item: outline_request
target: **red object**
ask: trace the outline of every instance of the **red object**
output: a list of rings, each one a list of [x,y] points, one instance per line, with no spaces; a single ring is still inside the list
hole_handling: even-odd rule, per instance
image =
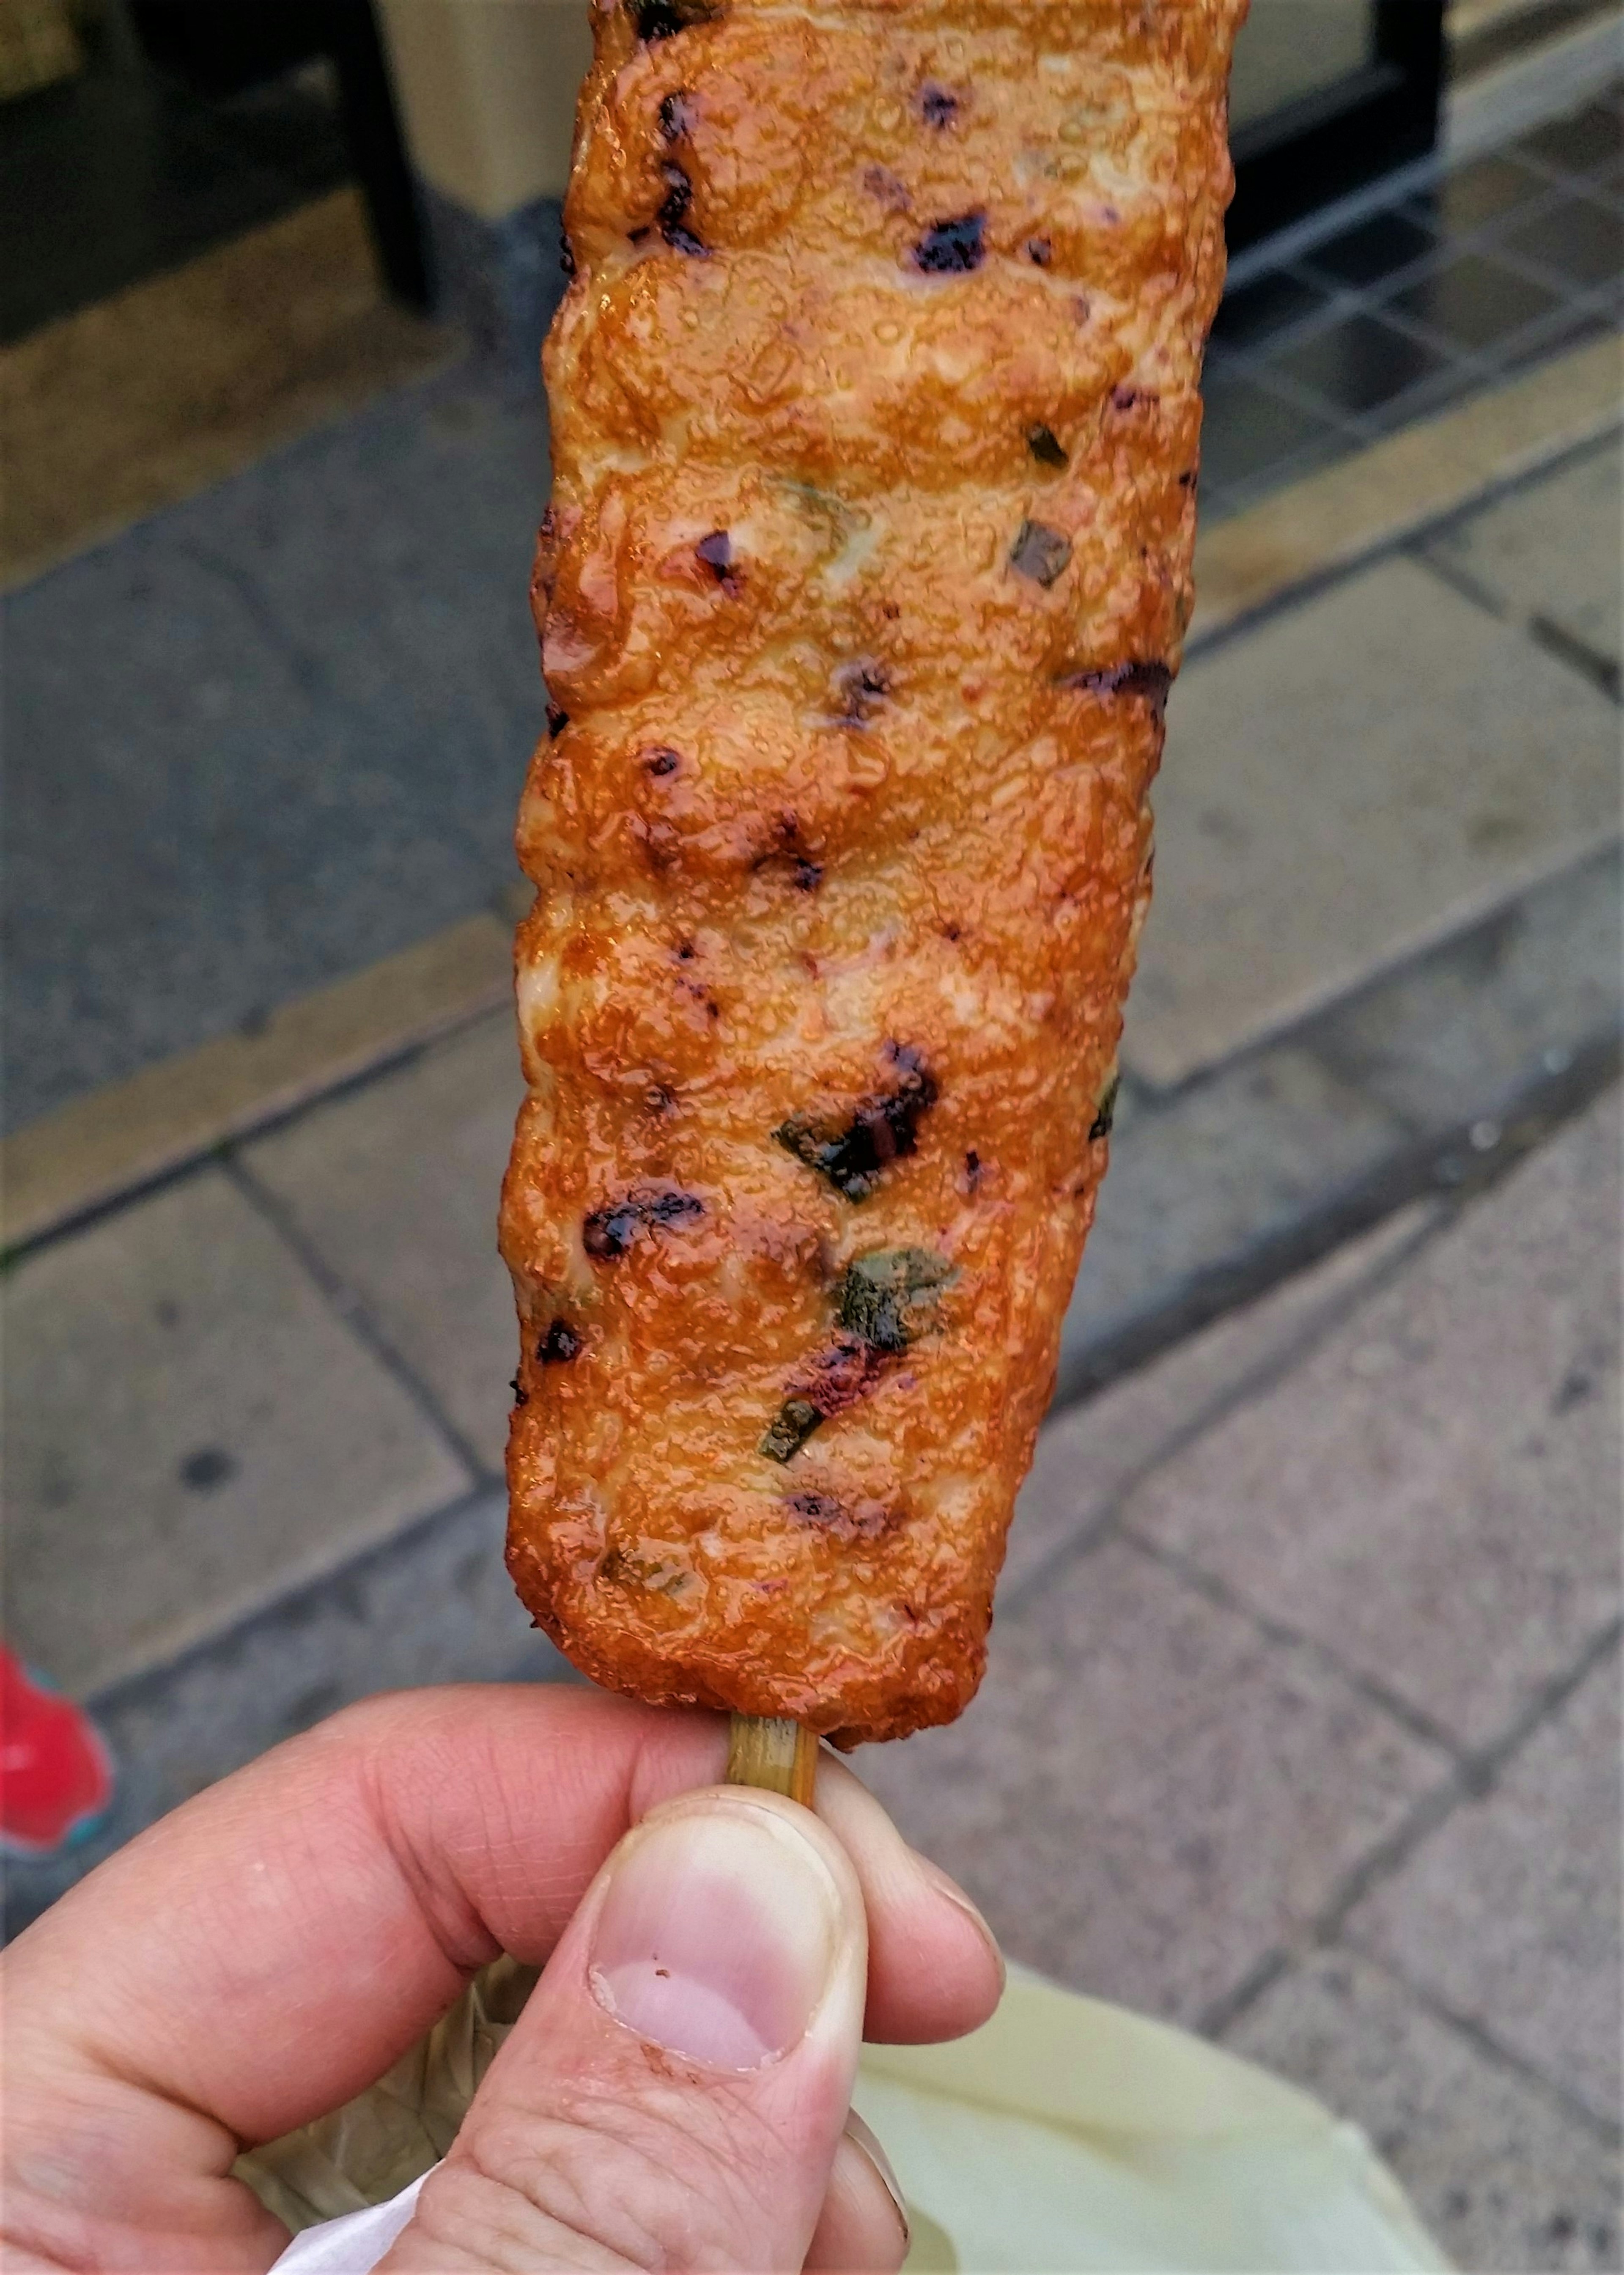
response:
[[[94,1832],[110,1803],[113,1788],[112,1767],[104,1744],[92,1722],[73,1702],[39,1682],[0,1644],[0,1853],[40,1859]]]

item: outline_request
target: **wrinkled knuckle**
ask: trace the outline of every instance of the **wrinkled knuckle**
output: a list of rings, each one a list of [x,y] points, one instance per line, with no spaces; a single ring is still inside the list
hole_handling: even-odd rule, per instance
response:
[[[618,2270],[717,2264],[759,2229],[764,2212],[763,2143],[752,2143],[736,2109],[685,2106],[654,2111],[609,2097],[582,2095],[565,2118],[510,2111],[472,2129],[456,2153],[499,2202],[540,2218],[553,2250],[572,2242],[577,2254],[560,2264]]]

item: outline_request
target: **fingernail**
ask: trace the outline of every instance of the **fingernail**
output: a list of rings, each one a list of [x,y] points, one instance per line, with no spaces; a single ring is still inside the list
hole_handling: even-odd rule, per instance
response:
[[[928,1858],[918,1856],[918,1863],[924,1875],[939,1893],[972,1923],[987,1945],[998,1965],[1001,1979],[1007,1979],[1007,1967],[996,1937],[986,1918],[963,1890],[943,1870]]]
[[[839,1892],[822,1858],[789,1819],[750,1803],[718,1796],[653,1818],[628,1837],[616,1858],[596,1925],[588,1978],[600,2006],[643,2039],[679,2056],[727,2070],[753,2070],[787,2053],[802,2039],[830,1980],[840,1927]]]
[[[866,2122],[853,2110],[849,2112],[844,2130],[845,2135],[870,2164],[892,2200],[901,2224],[904,2242],[910,2236],[910,2225],[907,2208],[899,2181],[880,2143]]]

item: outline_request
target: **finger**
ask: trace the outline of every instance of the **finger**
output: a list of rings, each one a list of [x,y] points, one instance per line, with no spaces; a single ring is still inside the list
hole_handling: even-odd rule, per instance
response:
[[[1002,1993],[1003,1963],[991,1929],[970,1900],[940,1869],[907,1845],[880,1803],[845,1766],[826,1752],[820,1757],[816,1808],[855,1859],[869,1919],[870,1967],[865,2037],[875,2043],[940,2043],[977,2029],[991,2016]]]
[[[804,2263],[805,2275],[893,2275],[906,2258],[910,2238],[906,2209],[899,2184],[880,2143],[862,2119],[851,2112],[835,2153],[829,2185]]]
[[[720,1787],[667,1805],[623,1840],[596,1880],[475,2098],[444,2165],[425,2184],[413,2218],[382,2264],[396,2275],[447,2275],[458,2269],[594,2270],[618,2265],[799,2271],[824,2204],[854,2081],[866,1990],[866,1933],[861,1891],[845,1848],[815,1817],[780,1796]]]
[[[20,1937],[4,1961],[13,2012],[44,2014],[87,2068],[120,2076],[215,2120],[243,2141],[268,2140],[351,2098],[404,2053],[451,2004],[472,1971],[502,1949],[532,1964],[544,1961],[601,1864],[628,1826],[664,1799],[714,1780],[725,1757],[725,1727],[716,1717],[651,1710],[590,1692],[528,1686],[469,1686],[370,1700],[278,1749],[177,1811],[103,1865]],[[991,1940],[944,1878],[906,1848],[873,1798],[827,1755],[820,1772],[820,1804],[854,1860],[870,1917],[872,1951],[869,1994],[875,2034],[898,2039],[935,2038],[976,2026],[996,2003],[1000,1972]]]

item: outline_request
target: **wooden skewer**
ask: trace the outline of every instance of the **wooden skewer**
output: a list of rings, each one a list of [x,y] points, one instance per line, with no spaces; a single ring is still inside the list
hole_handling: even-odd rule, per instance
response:
[[[813,1802],[819,1742],[815,1735],[791,1719],[755,1717],[735,1712],[731,1718],[729,1750],[725,1782],[778,1792],[810,1808]]]

